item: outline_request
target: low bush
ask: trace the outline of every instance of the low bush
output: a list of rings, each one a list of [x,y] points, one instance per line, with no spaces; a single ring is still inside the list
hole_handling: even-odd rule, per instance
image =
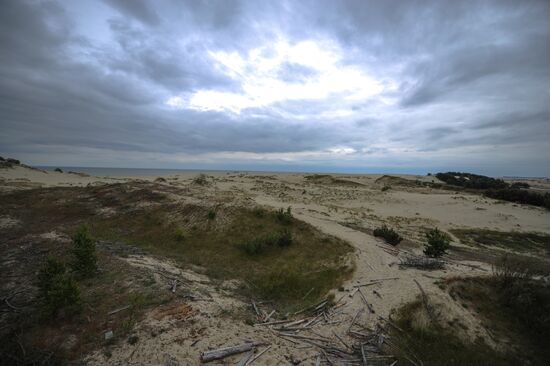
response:
[[[481,175],[473,174],[469,173],[455,172],[447,172],[445,173],[437,173],[436,176],[439,180],[443,181],[448,184],[462,187],[466,188],[479,189],[497,189],[508,188],[509,184],[505,182],[501,179],[497,179]]]
[[[286,229],[279,233],[279,234],[277,238],[277,245],[281,247],[286,247],[291,245],[293,241],[293,239],[291,231],[287,229]]]
[[[284,247],[290,246],[293,242],[293,237],[291,231],[287,229],[285,229],[280,232],[262,235],[255,238],[240,245],[240,247],[246,254],[251,255],[257,255],[263,253],[267,248],[275,246]]]
[[[214,220],[216,216],[216,212],[213,210],[209,210],[207,214],[207,218],[210,220]]]
[[[201,173],[193,179],[192,183],[194,184],[203,186],[208,185],[208,182],[207,177],[205,174]]]
[[[73,270],[83,277],[91,277],[97,270],[97,259],[95,241],[96,240],[92,239],[86,226],[81,226],[73,237],[73,248],[72,252],[74,259],[72,265]]]
[[[488,198],[498,199],[506,201],[543,207],[550,209],[550,193],[541,194],[522,189],[516,188],[508,188],[504,189],[490,189],[484,192],[485,196],[490,197]]]
[[[174,231],[174,237],[176,241],[181,243],[181,242],[185,241],[186,235],[185,231],[181,228],[176,228]]]
[[[520,189],[522,188],[526,189],[530,188],[530,185],[528,183],[524,182],[516,182],[511,184],[510,188]]]
[[[398,244],[402,241],[402,237],[393,229],[388,227],[385,225],[381,226],[383,227],[376,228],[373,232],[374,236],[377,237],[382,237],[389,244],[394,245],[394,246]]]
[[[264,252],[264,251],[266,247],[266,243],[260,239],[256,238],[254,239],[246,242],[240,245],[241,250],[242,250],[247,254],[251,256],[258,255]]]
[[[440,257],[445,254],[448,249],[450,245],[450,239],[449,235],[441,231],[437,228],[427,231],[426,236],[427,242],[424,248],[424,254],[430,257],[436,258]]]
[[[47,315],[57,315],[60,311],[77,312],[80,308],[80,292],[74,280],[70,277],[64,264],[58,260],[53,258],[48,258],[45,265],[39,271],[37,284],[45,313]]]
[[[292,223],[293,215],[292,217],[291,208],[290,206],[285,210],[282,208],[281,208],[276,212],[276,216],[277,218],[281,223],[288,224]]]

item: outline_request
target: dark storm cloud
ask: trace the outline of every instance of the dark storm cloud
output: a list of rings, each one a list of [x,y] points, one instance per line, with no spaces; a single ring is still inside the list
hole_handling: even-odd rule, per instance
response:
[[[430,151],[433,157],[446,149],[475,149],[508,152],[511,146],[523,146],[517,158],[528,164],[532,156],[549,156],[550,118],[548,85],[550,78],[550,2],[544,1],[344,1],[139,1],[105,0],[104,11],[95,3],[3,0],[0,22],[0,153],[34,157],[53,150],[84,157],[86,148],[132,154],[203,154],[244,153],[267,157],[271,154],[295,154],[318,153],[337,166],[342,152],[359,168],[367,158],[384,158],[387,164],[398,164]],[[319,45],[319,51],[337,58],[334,69],[318,67],[294,59],[282,59],[272,74],[263,62],[277,59],[277,43],[293,46],[305,41]],[[371,97],[355,98],[352,90],[315,95],[316,88],[339,84],[339,70],[360,71],[384,87]],[[211,92],[219,106],[206,110],[187,104],[197,92]],[[222,107],[232,98],[248,106],[234,110]],[[277,93],[290,93],[268,103],[270,86]],[[324,78],[329,80],[317,87],[299,89]],[[77,11],[87,3],[93,11],[83,14]],[[289,86],[313,95],[297,95]],[[498,154],[489,155],[499,167]]]

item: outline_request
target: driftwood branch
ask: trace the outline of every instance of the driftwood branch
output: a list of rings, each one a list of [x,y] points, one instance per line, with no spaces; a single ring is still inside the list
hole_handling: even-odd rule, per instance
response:
[[[201,353],[200,357],[202,362],[209,362],[215,360],[224,358],[233,355],[241,353],[252,350],[256,347],[264,344],[265,343],[254,342],[249,343],[245,343],[237,346],[228,347],[207,351]]]

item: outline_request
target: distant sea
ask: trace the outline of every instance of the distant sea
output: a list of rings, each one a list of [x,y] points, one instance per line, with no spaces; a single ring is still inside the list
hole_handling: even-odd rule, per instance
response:
[[[175,174],[183,172],[187,172],[200,171],[198,170],[190,169],[159,169],[137,168],[116,168],[94,167],[59,167],[64,172],[73,171],[71,172],[84,173],[92,176],[103,177],[133,177],[156,176],[163,176]],[[36,166],[36,168],[42,169],[48,171],[54,171],[57,167],[45,166]],[[207,170],[199,170],[201,171],[209,171]]]

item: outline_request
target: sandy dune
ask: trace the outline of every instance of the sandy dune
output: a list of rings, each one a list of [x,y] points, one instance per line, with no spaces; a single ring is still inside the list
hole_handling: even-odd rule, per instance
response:
[[[503,230],[534,231],[550,233],[550,212],[544,209],[500,202],[475,195],[417,187],[393,187],[383,192],[377,180],[383,175],[331,175],[338,179],[359,184],[348,184],[344,182],[316,182],[305,178],[310,174],[286,173],[251,173],[207,172],[214,183],[203,197],[216,202],[251,202],[272,208],[291,207],[295,216],[327,233],[348,241],[354,248],[355,273],[342,290],[334,290],[337,299],[341,298],[344,305],[332,324],[319,323],[313,331],[320,336],[333,337],[334,333],[344,335],[350,321],[365,305],[353,286],[377,279],[389,279],[364,289],[364,294],[374,309],[374,315],[365,310],[357,320],[371,328],[390,314],[391,310],[419,295],[419,289],[413,280],[418,281],[433,301],[446,305],[448,318],[459,317],[469,330],[462,330],[464,337],[480,336],[492,343],[485,330],[472,314],[448,299],[448,294],[440,290],[435,283],[437,279],[455,276],[484,275],[490,273],[490,265],[482,262],[458,262],[449,265],[443,270],[427,272],[414,269],[399,269],[399,257],[384,250],[385,244],[367,233],[347,227],[345,223],[352,223],[369,230],[383,223],[389,223],[409,239],[411,244],[405,250],[414,253],[421,253],[422,229],[436,226],[445,230],[464,227],[485,228]],[[189,365],[198,364],[199,351],[238,344],[247,339],[268,342],[273,346],[255,363],[265,365],[288,364],[290,355],[305,361],[301,364],[312,365],[318,353],[314,347],[304,348],[302,343],[296,344],[276,336],[266,327],[251,326],[222,314],[226,311],[240,309],[249,312],[248,305],[231,297],[231,283],[213,290],[207,278],[174,267],[168,262],[159,262],[145,256],[136,256],[127,260],[130,264],[144,268],[159,267],[178,273],[195,292],[210,294],[208,299],[198,299],[190,304],[197,310],[188,326],[172,319],[158,319],[152,314],[135,329],[141,341],[136,346],[123,342],[114,347],[108,359],[101,350],[87,357],[88,364],[135,365]],[[0,170],[2,190],[24,189],[39,186],[81,186],[119,182],[134,179],[154,181],[156,177],[99,178],[74,174],[46,172],[18,167]],[[185,172],[163,177],[166,181],[160,184],[185,188],[198,173]],[[433,177],[398,175],[407,180],[433,181]],[[545,190],[550,186],[548,181],[540,180],[536,183]],[[0,216],[2,225],[10,225],[10,218]],[[234,365],[241,356],[228,359]],[[181,196],[176,199],[189,200],[193,197]]]

